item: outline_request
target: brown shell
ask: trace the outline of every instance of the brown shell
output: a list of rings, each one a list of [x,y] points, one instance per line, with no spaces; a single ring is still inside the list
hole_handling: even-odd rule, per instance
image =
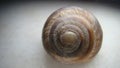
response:
[[[103,34],[99,23],[95,17],[89,12],[78,7],[66,7],[68,8],[63,8],[59,9],[52,14],[47,20],[43,29],[43,36],[42,36],[44,47],[49,54],[57,60],[63,63],[70,63],[83,62],[87,61],[93,57],[97,54],[101,46],[102,40],[102,36]]]

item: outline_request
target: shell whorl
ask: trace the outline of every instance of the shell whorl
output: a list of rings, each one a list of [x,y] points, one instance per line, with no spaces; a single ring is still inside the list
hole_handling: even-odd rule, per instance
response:
[[[63,8],[59,9],[52,14],[48,19],[45,24],[45,25],[43,29],[43,41],[44,47],[49,54],[59,61],[63,62],[64,63],[71,63],[82,62],[86,61],[90,59],[94,56],[96,55],[99,50],[101,46],[102,40],[102,31],[100,26],[97,20],[92,14],[87,11],[77,7],[66,7],[68,8]]]

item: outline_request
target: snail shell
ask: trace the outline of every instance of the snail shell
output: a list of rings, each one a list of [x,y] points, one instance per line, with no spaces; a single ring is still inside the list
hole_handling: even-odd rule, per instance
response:
[[[43,37],[42,35],[43,43],[44,47],[47,52],[54,58],[59,61],[63,63],[71,63],[84,62],[89,60],[95,56],[98,52],[101,46],[102,40],[102,30],[98,21],[91,13],[78,7],[65,7],[67,8],[63,8],[59,9],[52,14],[51,14],[47,20],[43,29]]]

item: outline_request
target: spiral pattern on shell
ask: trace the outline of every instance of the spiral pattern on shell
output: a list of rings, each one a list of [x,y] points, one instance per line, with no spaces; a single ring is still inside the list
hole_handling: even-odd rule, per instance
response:
[[[43,41],[44,47],[49,54],[59,61],[65,63],[71,63],[82,62],[86,61],[90,59],[94,56],[96,55],[99,50],[101,46],[102,40],[102,31],[100,25],[95,17],[89,12],[80,8],[76,7],[66,7],[68,8],[63,8],[59,9],[52,14],[48,19],[45,24],[44,28],[43,29]]]

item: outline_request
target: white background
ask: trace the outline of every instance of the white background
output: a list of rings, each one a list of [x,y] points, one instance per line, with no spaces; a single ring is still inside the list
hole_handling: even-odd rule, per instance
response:
[[[89,3],[77,2],[31,2],[27,3],[23,2],[25,3],[15,3],[2,6],[1,5],[0,16],[0,68],[120,68],[120,8],[116,8],[116,7],[104,4]],[[41,33],[42,35],[42,29],[46,20],[51,13],[58,9],[62,7],[66,7],[67,6],[77,6],[88,10],[91,12],[96,16],[100,23],[103,30],[103,41],[101,49],[97,55],[92,61],[85,63],[81,63],[69,65],[67,64],[63,64],[56,61],[47,54],[43,47],[42,42]]]

